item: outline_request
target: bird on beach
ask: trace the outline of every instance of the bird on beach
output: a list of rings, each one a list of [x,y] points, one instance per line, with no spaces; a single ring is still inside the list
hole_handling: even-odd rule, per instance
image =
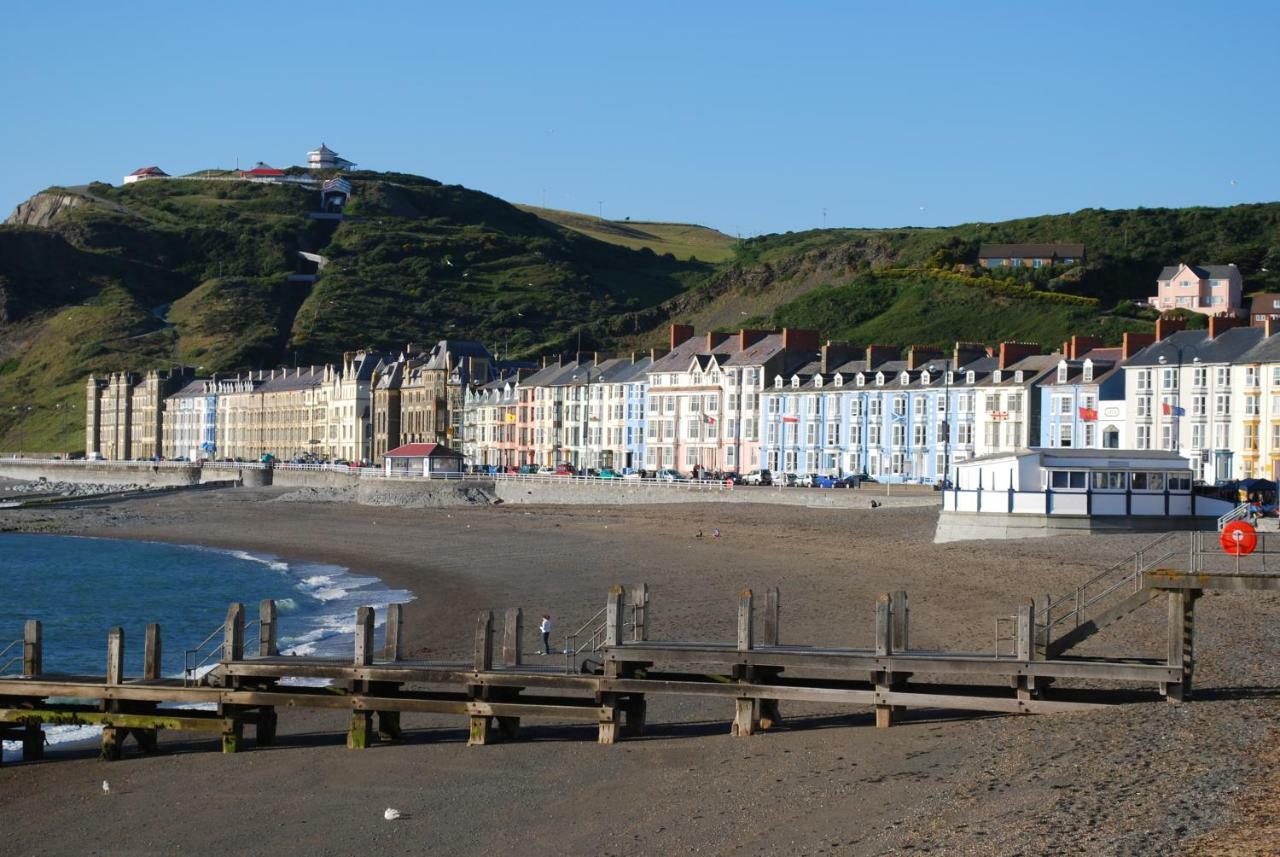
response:
[[[703,533],[701,529],[699,529],[695,535],[695,538],[699,539],[703,538]]]
[[[402,812],[392,808],[387,808],[384,813],[384,819],[388,821],[392,821],[402,818]]]
[[[718,539],[720,538],[721,534],[720,530],[717,528],[713,528],[713,538]]]
[[[102,782],[102,789],[103,793],[110,793],[110,785],[108,781],[104,779]]]

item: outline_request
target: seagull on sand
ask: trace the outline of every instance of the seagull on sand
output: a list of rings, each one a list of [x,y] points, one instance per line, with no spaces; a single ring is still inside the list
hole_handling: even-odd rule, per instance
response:
[[[104,794],[110,792],[110,785],[108,781],[104,779],[102,782],[102,790]]]
[[[392,821],[402,818],[402,812],[392,808],[387,808],[384,813],[384,819],[388,821]]]

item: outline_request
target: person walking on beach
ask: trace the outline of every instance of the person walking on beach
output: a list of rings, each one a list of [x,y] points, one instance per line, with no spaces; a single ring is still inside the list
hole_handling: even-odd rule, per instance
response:
[[[549,641],[552,624],[550,613],[544,613],[540,625],[540,631],[542,635],[543,643],[543,655],[550,655],[550,645]]]

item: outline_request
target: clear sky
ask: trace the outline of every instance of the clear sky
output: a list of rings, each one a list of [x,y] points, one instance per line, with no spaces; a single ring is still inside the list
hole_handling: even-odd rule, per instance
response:
[[[403,2],[110,3],[49,1],[8,3],[0,22],[0,92],[4,93],[0,210],[49,185],[119,180],[138,166],[156,164],[173,173],[265,161],[274,166],[297,164],[321,140],[365,168],[422,174],[517,201],[620,217],[698,222],[743,235],[818,227],[827,226],[939,225],[1099,207],[1218,205],[1279,199],[1280,4],[1183,2],[965,3],[745,2]]]

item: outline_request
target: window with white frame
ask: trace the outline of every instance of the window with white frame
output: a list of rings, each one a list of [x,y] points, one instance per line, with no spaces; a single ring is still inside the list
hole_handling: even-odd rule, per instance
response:
[[[850,400],[850,417],[855,419],[861,417],[863,408],[861,398],[855,397]]]
[[[1061,384],[1066,384],[1068,377],[1069,368],[1065,362],[1058,364],[1057,370],[1056,383]]]
[[[1151,408],[1152,400],[1150,396],[1143,396],[1136,399],[1137,411],[1137,417],[1151,417]]]
[[[807,397],[806,396],[808,405],[807,410],[808,415],[815,416],[819,413],[819,397],[815,395],[811,395]]]
[[[1064,423],[1059,425],[1056,439],[1057,441],[1056,445],[1062,447],[1069,447],[1073,446],[1073,436],[1072,425],[1068,423]]]
[[[901,395],[894,396],[892,401],[893,413],[896,416],[904,416],[907,411],[907,404],[906,397]]]
[[[1260,400],[1258,395],[1254,394],[1245,396],[1244,401],[1244,412],[1246,416],[1256,416],[1260,415]]]
[[[1220,416],[1229,416],[1231,412],[1231,398],[1230,394],[1223,393],[1215,394],[1215,415]]]
[[[1177,388],[1177,369],[1173,368],[1165,368],[1161,370],[1161,390],[1168,390]]]
[[[767,428],[767,443],[772,446],[777,444],[778,432],[778,425],[775,423],[770,423]]]
[[[1230,449],[1230,423],[1216,423],[1214,427],[1214,433],[1215,447],[1218,449]]]
[[[1205,426],[1199,423],[1195,423],[1191,425],[1190,438],[1190,445],[1193,450],[1198,450],[1204,448],[1204,432]]]
[[[811,447],[817,445],[817,434],[818,424],[811,422],[806,425],[806,444]]]
[[[1257,367],[1250,366],[1244,368],[1244,383],[1246,387],[1255,387],[1259,385],[1259,372]]]
[[[913,438],[913,447],[922,447],[926,445],[927,439],[927,426],[923,423],[916,422],[913,426],[912,432]]]
[[[1151,370],[1139,370],[1137,373],[1137,390],[1147,390],[1151,389]]]
[[[1226,387],[1230,385],[1230,368],[1226,366],[1215,367],[1215,382],[1218,387]]]
[[[874,396],[870,398],[868,405],[869,409],[869,417],[874,419],[882,417],[882,399],[878,396]]]
[[[868,428],[868,445],[874,447],[880,446],[881,442],[882,426],[877,423],[873,423]]]
[[[833,420],[829,420],[826,425],[826,432],[825,439],[826,445],[831,446],[839,445],[839,429],[840,425],[838,421]]]
[[[849,429],[849,445],[856,448],[860,446],[862,441],[862,427],[860,423],[851,423]]]
[[[1192,397],[1192,416],[1205,416],[1207,412],[1207,396],[1199,394]]]
[[[1095,431],[1096,427],[1094,423],[1090,422],[1085,422],[1082,427],[1083,431],[1083,441],[1082,446],[1085,448],[1093,448],[1095,443]]]
[[[1136,427],[1136,448],[1142,450],[1150,449],[1150,426],[1141,425]]]

